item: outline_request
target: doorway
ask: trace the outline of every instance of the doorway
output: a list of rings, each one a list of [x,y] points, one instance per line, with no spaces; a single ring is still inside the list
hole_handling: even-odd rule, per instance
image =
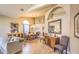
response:
[[[29,22],[25,20],[24,22],[23,20],[23,31],[25,39],[29,34],[30,30]]]

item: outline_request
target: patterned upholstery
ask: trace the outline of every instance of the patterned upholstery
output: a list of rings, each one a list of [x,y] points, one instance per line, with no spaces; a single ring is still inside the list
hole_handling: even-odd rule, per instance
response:
[[[65,49],[67,54],[67,49],[69,41],[69,37],[67,36],[61,36],[60,40],[60,44],[58,44],[54,47],[61,52],[62,54]]]
[[[68,46],[69,38],[68,36],[62,36],[60,42],[60,44],[65,46],[66,48]]]
[[[19,38],[15,37],[13,39],[12,37],[10,41],[10,38],[9,40],[2,38],[0,38],[0,51],[4,54],[8,54],[6,53],[12,54],[16,53],[22,50],[21,43],[19,42]]]

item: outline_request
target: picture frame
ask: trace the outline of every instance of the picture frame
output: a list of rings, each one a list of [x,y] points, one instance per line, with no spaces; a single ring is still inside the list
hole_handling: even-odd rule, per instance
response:
[[[57,19],[59,20],[56,20],[48,22],[48,32],[51,33],[57,34],[61,34],[61,30],[62,32],[61,27],[61,19]]]
[[[74,36],[77,38],[79,38],[79,11],[74,17]]]
[[[15,33],[18,32],[18,23],[15,23],[11,22],[10,25],[11,30],[10,31],[11,33]]]

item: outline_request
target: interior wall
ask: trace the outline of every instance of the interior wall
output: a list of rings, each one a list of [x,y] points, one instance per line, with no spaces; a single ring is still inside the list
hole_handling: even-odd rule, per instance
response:
[[[41,16],[37,17],[35,17],[34,21],[34,25],[31,26],[31,32],[33,33],[40,32],[41,34],[39,35],[43,34],[41,33],[45,31],[42,29],[44,29],[45,17],[43,16],[39,17]]]
[[[59,18],[63,19],[62,20],[62,34],[60,35],[68,35],[70,38],[70,53],[77,53],[75,54],[79,53],[79,39],[75,37],[74,36],[74,18],[75,14],[79,12],[79,4],[76,4],[72,5],[56,5],[59,6],[63,7],[66,13],[64,16],[60,17],[56,17],[50,20],[50,21],[55,20]],[[48,32],[48,24],[47,17],[50,11],[46,13],[45,22],[45,32],[49,33]],[[56,6],[55,5],[55,7],[56,7]],[[52,7],[52,9],[53,9],[53,8]]]
[[[10,23],[12,22],[16,22],[16,19],[10,18],[9,17],[0,15],[0,37],[6,37],[8,35],[6,34],[10,32]]]
[[[45,16],[40,16],[42,17],[35,17],[35,24],[44,24],[45,21],[43,20],[45,20],[44,17]]]
[[[17,22],[19,25],[19,32],[21,32],[22,34],[23,30],[23,21],[25,20],[29,22],[30,26],[34,24],[34,18],[19,18],[17,21]]]
[[[44,28],[45,21],[45,17],[43,16],[39,17],[36,17],[35,20],[35,27],[36,27],[35,31],[38,32],[38,31],[42,34],[44,31],[43,27]]]
[[[69,21],[70,17],[70,9],[69,5],[63,5],[65,4],[61,5],[57,5],[52,8],[51,7],[51,10],[50,10],[46,13],[45,22],[45,28],[44,32],[48,33],[48,22],[59,19],[61,19],[62,23],[62,27],[61,25],[62,29],[62,33],[59,35],[65,35],[70,36],[70,26],[69,28],[70,24],[70,19]],[[62,7],[65,12],[65,14],[61,16],[60,15],[56,17],[54,17],[50,20],[47,19],[49,14],[51,11],[52,9],[56,8],[57,7]],[[50,33],[49,32],[49,34],[50,34]]]
[[[75,14],[79,12],[79,4],[73,4],[75,5],[70,5],[70,30],[71,38],[70,42],[71,44],[70,45],[71,49],[71,53],[79,53],[79,39],[75,37],[74,36],[74,16],[77,15]]]
[[[44,31],[46,34],[47,32],[49,36],[53,36],[53,32],[52,34],[48,33],[48,26],[48,22],[56,20],[61,19],[61,29],[62,33],[61,34],[57,34],[55,35],[60,36],[65,35],[70,37],[70,5],[69,4],[65,5],[67,4],[63,4],[61,5],[57,5],[52,8],[51,9],[51,10],[50,10],[46,13],[45,20],[45,30]],[[56,8],[57,7],[62,7],[65,12],[65,14],[64,15],[60,15],[60,14],[56,16],[55,15],[52,19],[48,20],[48,16],[51,11],[52,9]],[[71,49],[72,45],[71,44],[71,48],[70,45],[71,43],[69,41],[69,48]],[[70,50],[67,51],[70,53],[71,53],[71,50]]]

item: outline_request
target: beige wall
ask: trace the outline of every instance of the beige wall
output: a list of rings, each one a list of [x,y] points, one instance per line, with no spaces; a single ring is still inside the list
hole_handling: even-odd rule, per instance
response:
[[[70,26],[69,28],[70,24],[70,19],[69,21],[70,17],[70,9],[69,5],[58,5],[54,6],[53,8],[50,8],[52,9],[50,10],[46,13],[45,22],[45,28],[44,32],[47,32],[48,34],[48,22],[59,19],[63,20],[62,21],[62,27],[61,25],[62,29],[62,34],[60,35],[68,35],[69,37],[70,33]],[[53,18],[49,20],[47,19],[49,14],[51,11],[51,10],[55,8],[57,7],[62,7],[62,8],[65,12],[65,14],[63,15],[54,16]]]
[[[74,38],[74,17],[77,12],[79,12],[79,3],[78,5],[76,4],[77,5],[73,4],[75,5],[70,5],[70,30],[71,38],[70,42],[71,44],[70,43],[71,49],[71,53],[79,53],[79,38],[78,40],[75,36]]]
[[[43,28],[44,29],[45,17],[43,16],[39,17],[41,16],[37,17],[35,17],[35,21],[34,19],[35,23],[35,24],[31,26],[31,31],[29,32],[37,33],[35,32],[40,32],[42,35],[42,32],[44,32]]]
[[[68,5],[62,4],[64,5],[57,5],[52,8],[51,7],[51,10],[50,10],[46,13],[45,20],[45,28],[44,32],[48,33],[48,22],[59,19],[61,19],[62,23],[61,21],[62,27],[61,25],[62,29],[61,28],[62,32],[61,34],[57,34],[58,36],[65,35],[69,36],[70,38],[70,5],[66,4]],[[61,14],[53,16],[53,18],[49,20],[47,19],[49,14],[51,11],[52,9],[56,8],[57,7],[62,7],[62,11],[66,12],[63,14]],[[49,36],[53,35],[54,34],[50,34],[49,32]],[[56,11],[59,13],[61,11]],[[71,46],[72,48],[72,45]],[[70,53],[71,53],[71,52],[70,51]]]
[[[35,24],[44,24],[45,22],[45,17],[43,16],[39,17],[35,17]]]
[[[23,32],[23,21],[25,20],[29,22],[30,26],[34,24],[34,18],[19,18],[17,21],[17,22],[19,25],[19,32]]]
[[[34,19],[32,18],[22,18],[16,19],[5,16],[0,16],[0,36],[2,37],[6,37],[7,33],[11,32],[10,31],[10,23],[12,22],[20,24],[19,25],[19,32],[23,32],[23,21],[26,20],[30,23],[30,26],[34,24]]]
[[[74,36],[74,17],[77,12],[79,12],[79,5],[75,4],[77,5],[56,5],[59,6],[60,6],[65,9],[63,10],[67,13],[63,16],[59,16],[55,17],[49,21],[55,20],[61,18],[62,20],[62,34],[60,35],[68,35],[70,38],[70,53],[79,53],[79,39],[75,37]],[[51,10],[46,13],[45,22],[45,32],[49,33],[48,32],[48,23],[47,19],[48,15]],[[53,6],[52,10],[54,8]],[[55,6],[55,7],[56,7],[57,6]]]
[[[6,37],[8,35],[6,34],[10,32],[10,23],[12,22],[16,22],[16,19],[10,18],[6,16],[0,16],[0,37]]]

